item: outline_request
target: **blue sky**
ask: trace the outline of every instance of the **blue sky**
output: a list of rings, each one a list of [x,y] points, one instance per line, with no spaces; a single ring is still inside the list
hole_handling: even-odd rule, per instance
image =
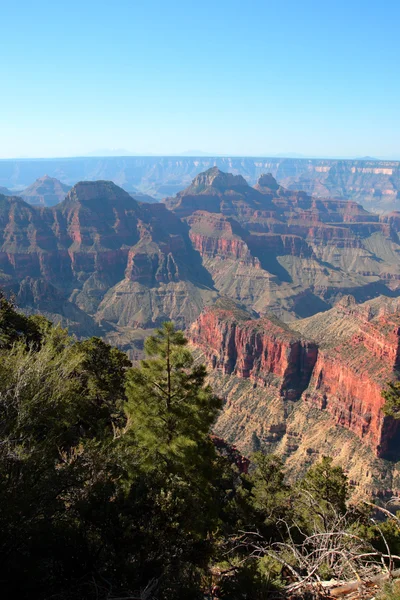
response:
[[[377,1],[241,0],[150,0],[64,1],[1,0],[2,32],[0,39],[0,158],[14,157],[79,156],[98,149],[119,148],[142,154],[174,154],[193,149],[219,154],[258,155],[297,153],[308,156],[400,156],[400,3],[396,1]]]

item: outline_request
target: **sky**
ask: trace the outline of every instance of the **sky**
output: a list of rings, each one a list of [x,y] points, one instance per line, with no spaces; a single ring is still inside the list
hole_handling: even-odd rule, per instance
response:
[[[0,43],[0,158],[81,156],[92,152],[117,149],[145,155],[168,155],[193,150],[216,154],[263,156],[296,153],[306,156],[375,157],[400,158],[400,37],[399,32],[400,4],[397,0],[376,1],[266,0],[50,0],[0,0],[2,19]]]

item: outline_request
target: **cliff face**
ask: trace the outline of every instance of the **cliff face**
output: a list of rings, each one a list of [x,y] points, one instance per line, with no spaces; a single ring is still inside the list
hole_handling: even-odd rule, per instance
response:
[[[317,358],[317,345],[301,339],[283,325],[267,319],[253,320],[237,320],[231,311],[211,308],[202,313],[191,328],[191,339],[196,346],[200,348],[214,369],[221,370],[223,374],[232,375],[242,378],[248,378],[259,385],[276,387],[280,396],[293,400],[298,399],[308,384]]]
[[[358,201],[379,212],[388,212],[400,209],[400,161],[308,159],[266,157],[262,158],[240,157],[113,157],[97,158],[84,158],[43,160],[16,160],[0,161],[0,185],[10,188],[27,186],[45,172],[71,186],[80,180],[103,179],[111,180],[129,191],[138,190],[160,199],[175,194],[188,185],[200,173],[216,165],[221,171],[227,171],[235,175],[240,175],[253,186],[261,174],[270,172],[282,186],[294,190],[302,190],[313,196],[329,198],[336,197]],[[267,188],[269,183],[265,181]]]
[[[313,317],[303,324],[298,324],[299,330],[305,327],[310,331],[314,323],[314,334],[319,340],[319,354],[305,399],[313,403],[320,409],[327,410],[337,423],[349,429],[373,447],[378,456],[389,457],[397,456],[400,452],[397,438],[399,431],[398,423],[383,415],[382,408],[384,404],[382,393],[388,382],[398,378],[400,343],[400,306],[398,300],[381,299],[380,303],[368,303],[360,307],[351,300],[344,299],[334,310],[337,321],[342,331],[340,337],[331,339],[320,317]]]
[[[269,443],[281,443],[280,451],[285,455],[298,450],[300,444],[289,440],[282,441],[287,434],[289,424],[296,424],[296,411],[315,411],[313,419],[315,427],[320,415],[324,415],[332,428],[345,429],[359,439],[364,447],[368,447],[376,457],[400,460],[399,434],[400,424],[382,413],[383,404],[382,391],[388,382],[398,378],[400,343],[400,305],[398,301],[381,298],[359,306],[352,298],[346,298],[331,311],[296,323],[297,331],[269,318],[251,319],[240,311],[213,307],[205,310],[194,323],[190,331],[191,341],[206,359],[213,371],[212,381],[227,399],[225,410],[230,413],[231,431],[226,416],[221,416],[216,431],[238,442],[239,449],[244,452],[253,450],[250,440],[257,436],[262,447],[268,449]],[[246,409],[248,388],[240,395],[232,382],[247,378],[265,399],[265,406],[253,407],[250,418],[236,426],[237,415]],[[302,330],[307,333],[313,330],[317,339],[307,339]],[[229,392],[224,391],[227,374],[231,379]],[[277,401],[281,407],[277,423]],[[307,437],[308,432],[300,431],[298,435]],[[310,446],[310,452],[319,450]]]
[[[242,178],[212,169],[198,176],[189,187],[164,203],[148,204],[136,201],[126,192],[109,181],[83,182],[75,185],[62,202],[52,207],[31,206],[20,198],[0,195],[0,286],[15,295],[19,306],[28,312],[42,312],[80,336],[99,334],[138,358],[144,337],[164,320],[172,320],[183,329],[192,326],[192,341],[212,365],[213,386],[227,400],[215,433],[238,445],[244,453],[259,448],[280,453],[291,466],[310,464],[320,452],[340,455],[344,464],[368,454],[368,466],[382,457],[399,458],[399,433],[397,424],[382,414],[381,390],[388,380],[395,378],[399,367],[400,295],[400,212],[378,218],[356,203],[310,197],[307,193],[283,189],[271,174],[263,175],[254,189]],[[352,470],[355,480],[364,477],[360,466]],[[246,310],[239,312],[228,304],[233,301]],[[376,483],[394,490],[394,483]],[[361,304],[346,296],[353,293]],[[284,325],[276,316],[291,324]]]

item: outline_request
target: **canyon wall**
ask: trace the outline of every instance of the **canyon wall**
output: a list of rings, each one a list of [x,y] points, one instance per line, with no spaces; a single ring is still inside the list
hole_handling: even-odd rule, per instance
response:
[[[338,339],[331,333],[320,331],[321,342],[317,343],[274,319],[252,319],[236,309],[207,308],[199,317],[190,329],[190,338],[195,347],[199,349],[212,369],[222,374],[249,380],[269,397],[275,397],[292,404],[300,401],[328,414],[331,422],[352,432],[380,458],[400,459],[399,424],[382,412],[383,404],[382,391],[390,380],[397,379],[400,347],[400,311],[390,314],[383,312],[376,315],[365,306],[362,310],[358,308],[348,315],[353,327],[346,334],[346,327],[343,323],[344,314],[339,308],[334,309],[337,319],[341,318],[342,336]],[[343,311],[346,307],[346,302],[342,302]],[[327,324],[331,317],[326,313]],[[301,329],[301,321],[296,324]]]
[[[205,310],[191,327],[190,336],[193,343],[202,350],[213,369],[219,369],[225,374],[249,379],[260,386],[275,386],[281,397],[292,400],[298,400],[308,385],[317,357],[317,344],[302,339],[282,324],[267,319],[253,320],[238,320],[233,311],[211,308]]]
[[[399,459],[398,424],[382,414],[381,390],[399,368],[400,294],[400,212],[378,217],[354,202],[310,197],[307,193],[284,189],[271,174],[261,176],[255,188],[248,185],[243,177],[213,168],[195,178],[188,188],[161,203],[141,203],[110,181],[82,182],[74,186],[63,201],[52,207],[33,206],[16,197],[0,195],[0,285],[26,313],[41,312],[79,336],[100,335],[136,359],[142,356],[144,338],[163,321],[170,320],[186,330],[194,323],[191,335],[194,346],[213,368],[209,376],[216,391],[225,398],[225,407],[216,426],[216,434],[246,453],[256,449],[280,453],[292,470],[311,464],[320,453],[340,454],[347,465],[356,457],[358,462],[351,472],[354,480],[363,480],[366,463],[370,473],[375,473],[374,461],[378,459],[380,472],[391,470],[381,458]],[[385,476],[373,489],[400,489]],[[369,300],[361,307],[347,297],[351,292],[360,303]]]
[[[14,294],[22,309],[35,310],[44,305],[44,298],[39,298],[39,291],[47,289],[52,302],[46,304],[50,316],[68,326],[65,316],[75,306],[73,331],[79,334],[79,318],[82,323],[81,335],[86,335],[88,321],[116,341],[120,338],[122,347],[130,351],[137,342],[137,331],[151,329],[165,320],[175,320],[179,327],[188,328],[204,308],[220,296],[228,297],[261,316],[272,313],[287,323],[330,308],[342,294],[352,293],[361,301],[382,294],[397,296],[400,292],[399,236],[400,220],[396,212],[384,217],[370,213],[354,202],[310,197],[306,192],[285,189],[269,174],[261,176],[256,186],[251,187],[242,176],[223,172],[214,167],[195,177],[188,187],[161,203],[138,202],[128,193],[109,181],[87,181],[76,184],[62,201],[54,206],[33,206],[16,197],[0,196],[0,285]],[[43,193],[41,179],[34,187],[33,193]],[[54,191],[56,182],[47,178],[45,182]],[[34,294],[26,289],[38,281]]]

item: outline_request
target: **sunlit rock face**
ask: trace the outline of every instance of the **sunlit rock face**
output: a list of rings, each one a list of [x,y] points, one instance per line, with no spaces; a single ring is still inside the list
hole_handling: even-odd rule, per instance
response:
[[[189,330],[192,347],[206,360],[210,370],[210,381],[215,389],[225,400],[223,411],[216,425],[216,433],[234,442],[244,454],[260,449],[281,455],[293,471],[294,478],[304,468],[326,453],[332,455],[349,471],[355,483],[365,490],[374,485],[374,494],[398,490],[396,463],[400,458],[400,427],[398,422],[383,414],[382,392],[390,381],[398,380],[400,357],[400,300],[381,297],[359,305],[353,297],[345,296],[332,310],[294,323],[289,327],[275,318],[255,318],[238,308],[220,300],[215,307],[206,308]]]
[[[225,174],[214,167],[195,178],[191,185],[175,196],[165,200],[166,206],[189,225],[191,242],[203,258],[203,264],[210,273],[218,292],[238,301],[261,315],[271,312],[287,322],[314,314],[331,306],[345,293],[352,293],[361,301],[383,293],[392,294],[399,285],[400,270],[398,261],[399,241],[397,232],[398,222],[395,216],[381,218],[367,211],[357,203],[343,200],[311,197],[305,192],[288,190],[279,185],[271,173],[261,175],[255,187],[249,186],[242,177]]]
[[[219,370],[223,373],[249,379],[262,386],[272,385],[282,397],[294,400],[299,398],[309,382],[317,359],[317,344],[302,339],[296,332],[292,331],[282,323],[265,318],[261,319],[237,319],[235,311],[213,308],[205,310],[191,327],[190,334],[192,342],[200,348],[213,368]]]
[[[34,207],[16,197],[0,196],[0,263],[2,288],[18,295],[21,308],[30,311],[39,310],[45,296],[53,297],[53,304],[46,314],[68,326],[68,319],[63,316],[61,309],[63,303],[69,302],[81,317],[81,329],[76,323],[73,331],[82,336],[89,335],[96,329],[106,336],[109,331],[121,327],[124,348],[129,347],[129,336],[135,338],[134,330],[153,327],[173,317],[181,327],[185,327],[196,318],[204,305],[216,295],[212,282],[189,238],[187,225],[161,204],[138,203],[126,192],[111,182],[82,182],[73,187],[62,202],[53,207]],[[49,287],[35,285],[39,280],[52,286],[56,294],[49,294]]]
[[[64,200],[68,192],[71,188],[55,178],[45,175],[39,178],[31,185],[18,194],[27,202],[34,205],[47,206],[53,206]]]

